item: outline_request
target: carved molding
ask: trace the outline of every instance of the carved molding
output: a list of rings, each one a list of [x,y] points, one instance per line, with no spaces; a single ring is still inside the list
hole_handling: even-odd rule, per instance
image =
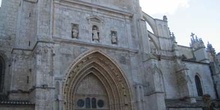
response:
[[[87,17],[88,22],[89,24],[92,23],[100,23],[101,24],[105,22],[103,21],[105,20],[101,19],[101,17],[95,15],[93,16]]]

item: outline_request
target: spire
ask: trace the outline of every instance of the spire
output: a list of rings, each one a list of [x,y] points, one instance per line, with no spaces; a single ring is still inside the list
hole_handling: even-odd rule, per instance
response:
[[[190,47],[192,47],[194,49],[205,48],[205,47],[204,43],[202,39],[197,37],[198,36],[193,33],[191,33],[190,37],[191,35],[191,40]]]

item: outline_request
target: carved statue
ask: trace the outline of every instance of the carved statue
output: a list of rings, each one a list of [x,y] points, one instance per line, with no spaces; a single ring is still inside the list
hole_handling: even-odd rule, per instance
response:
[[[72,30],[72,38],[78,38],[78,34],[79,34],[77,25],[73,25]]]
[[[111,38],[112,44],[117,44],[117,37],[116,32],[113,31],[111,34]]]
[[[92,31],[92,38],[93,42],[94,40],[99,41],[99,34],[98,27],[97,26],[93,26]]]

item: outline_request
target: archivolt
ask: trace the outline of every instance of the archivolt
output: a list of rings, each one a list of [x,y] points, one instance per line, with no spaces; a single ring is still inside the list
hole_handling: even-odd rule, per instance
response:
[[[82,58],[74,64],[70,71],[68,73],[66,77],[63,89],[64,99],[64,109],[67,110],[72,110],[74,109],[73,102],[76,90],[80,81],[89,74],[93,74],[102,82],[105,87],[106,90],[109,97],[109,100],[110,110],[132,110],[131,103],[131,97],[130,90],[125,77],[123,75],[122,71],[118,68],[114,62],[103,54],[100,54],[102,53],[96,51],[89,54]]]

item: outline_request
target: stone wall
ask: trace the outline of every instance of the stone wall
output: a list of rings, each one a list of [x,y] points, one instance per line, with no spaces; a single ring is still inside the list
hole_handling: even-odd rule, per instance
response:
[[[186,59],[190,59],[194,58],[194,54],[192,52],[192,48],[184,46],[180,46],[179,44],[178,49],[178,51],[180,56],[184,55]]]
[[[2,3],[0,17],[1,21],[0,22],[0,36],[3,36],[0,38],[4,38],[6,39],[10,37],[15,37],[17,27],[17,23],[18,9],[20,1],[21,0],[2,0]]]
[[[101,44],[107,46],[117,47],[130,48],[131,45],[132,47],[133,42],[131,32],[131,23],[129,18],[130,16],[128,13],[124,12],[109,12],[99,9],[94,9],[91,7],[87,8],[89,7],[80,6],[83,7],[79,9],[77,5],[66,6],[65,3],[59,4],[55,3],[54,18],[54,32],[53,36],[57,38],[64,39],[71,41],[82,42],[91,43],[95,45],[99,45]],[[99,40],[97,44],[97,42],[92,40],[92,26],[95,26],[94,25],[98,26],[99,36]],[[76,38],[72,38],[72,25],[78,25],[78,37]],[[114,45],[112,42],[112,33],[110,33],[114,31],[118,34],[116,35],[117,39],[117,41]]]
[[[5,94],[8,90],[9,92],[11,81],[11,64],[12,58],[11,51],[14,45],[15,38],[16,34],[17,25],[18,8],[19,6],[20,0],[2,0],[2,4],[0,8],[0,44],[0,55],[4,58],[5,62],[5,84],[4,82],[5,86],[4,90]]]
[[[37,17],[38,19],[37,12],[37,3],[34,3],[25,1],[21,1],[19,8],[17,22],[17,30],[16,37],[15,48],[27,49],[31,49],[36,45],[37,35]]]

